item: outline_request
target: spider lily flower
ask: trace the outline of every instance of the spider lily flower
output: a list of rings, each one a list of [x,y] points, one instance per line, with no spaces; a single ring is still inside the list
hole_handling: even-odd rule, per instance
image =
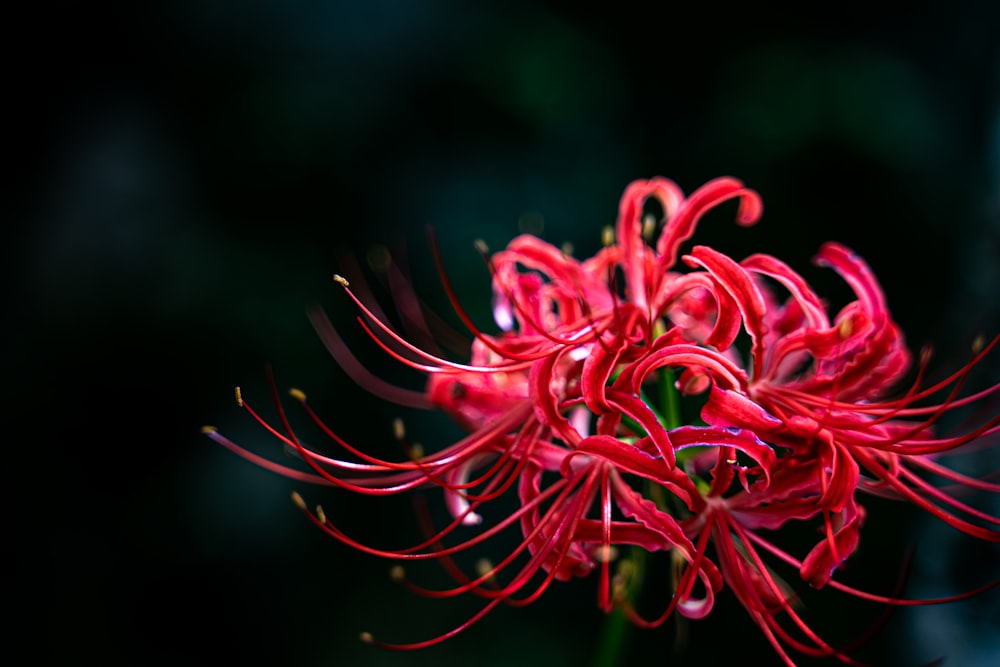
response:
[[[705,618],[724,587],[731,590],[786,664],[794,664],[789,651],[858,664],[811,629],[794,605],[796,594],[769,569],[765,557],[796,567],[803,581],[890,605],[929,604],[946,600],[910,600],[856,590],[835,579],[837,568],[859,548],[865,516],[862,492],[908,500],[972,536],[998,542],[997,519],[962,502],[953,492],[925,481],[929,474],[970,489],[1000,492],[1000,485],[952,471],[939,456],[997,435],[1000,419],[994,415],[954,436],[934,435],[941,417],[996,394],[1000,385],[961,397],[965,376],[999,341],[984,345],[967,365],[942,382],[923,384],[927,359],[922,356],[913,386],[897,398],[885,398],[909,373],[913,361],[870,268],[845,247],[831,243],[822,247],[816,261],[839,272],[858,297],[830,319],[822,302],[803,278],[773,256],[753,255],[740,263],[704,245],[679,255],[704,213],[722,202],[738,200],[737,224],[753,225],[763,212],[759,196],[734,178],[717,178],[686,197],[671,180],[657,178],[632,182],[622,197],[613,236],[594,257],[580,261],[532,235],[519,236],[495,255],[479,247],[491,273],[495,335],[480,330],[458,303],[435,244],[431,245],[445,291],[473,338],[466,361],[452,361],[438,349],[406,280],[390,265],[387,277],[400,308],[401,328],[394,327],[363,282],[335,277],[359,311],[359,322],[372,341],[394,360],[428,376],[423,392],[391,386],[360,365],[324,314],[316,310],[309,317],[332,355],[360,385],[383,399],[411,408],[440,408],[469,434],[428,454],[408,444],[401,428],[395,434],[406,456],[396,462],[373,456],[342,438],[313,412],[301,391],[291,395],[340,454],[299,438],[273,389],[279,420],[275,427],[238,395],[239,404],[303,463],[294,468],[247,450],[211,428],[210,438],[256,464],[291,478],[375,497],[437,487],[452,520],[442,528],[419,514],[426,539],[396,550],[366,545],[341,531],[319,506],[311,511],[297,493],[295,502],[323,531],[350,546],[395,561],[436,560],[456,582],[442,591],[421,587],[399,566],[392,576],[415,593],[439,599],[468,594],[484,599],[481,609],[461,625],[431,639],[401,645],[370,641],[389,648],[412,649],[432,645],[461,632],[500,604],[525,606],[543,594],[553,582],[599,573],[598,606],[606,612],[621,607],[636,625],[657,627],[673,614]],[[615,553],[664,552],[681,569],[661,615],[649,620],[636,612],[627,583],[610,571]],[[453,556],[488,547],[490,539],[507,530],[520,533],[516,546],[468,574]],[[822,535],[802,558],[780,548],[775,538],[789,522],[816,522]],[[679,413],[678,393],[703,396],[700,421],[685,424]],[[493,501],[509,494],[517,497],[517,509],[492,518]],[[659,222],[645,213],[652,201],[663,211]],[[750,340],[747,352],[736,344],[743,334]]]

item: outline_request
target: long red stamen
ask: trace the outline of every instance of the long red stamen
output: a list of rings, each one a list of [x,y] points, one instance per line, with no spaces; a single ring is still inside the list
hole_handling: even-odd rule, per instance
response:
[[[870,470],[875,476],[884,481],[904,498],[951,526],[971,536],[991,542],[1000,542],[1000,531],[990,530],[974,524],[949,513],[931,502],[924,496],[914,491],[897,477],[889,474],[887,470],[869,453],[859,449],[854,453],[860,463]]]
[[[876,594],[853,587],[831,578],[826,585],[834,589],[864,600],[891,605],[902,606],[930,606],[949,603],[968,599],[1000,585],[1000,578],[972,589],[954,595],[931,598],[915,599],[898,597],[894,595],[889,596]],[[786,563],[798,569],[802,568],[802,562],[752,531],[745,531],[748,539]]]

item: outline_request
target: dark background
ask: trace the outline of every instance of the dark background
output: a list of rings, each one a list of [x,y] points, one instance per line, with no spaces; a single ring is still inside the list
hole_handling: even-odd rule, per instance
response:
[[[554,242],[572,241],[580,258],[594,251],[628,181],[664,174],[689,192],[716,175],[736,175],[764,196],[765,218],[750,231],[732,225],[733,206],[707,217],[696,239],[739,257],[758,251],[779,255],[838,303],[848,295],[836,279],[810,265],[811,255],[828,238],[845,242],[871,262],[913,347],[934,341],[940,370],[964,359],[973,336],[997,332],[1000,217],[1000,12],[993,3],[958,2],[893,11],[828,3],[824,15],[768,15],[752,8],[686,4],[567,10],[571,3],[311,2],[192,0],[137,8],[128,3],[54,3],[9,13],[4,26],[4,228],[8,234],[5,387],[8,592],[18,620],[7,631],[26,641],[34,664],[156,665],[179,664],[588,664],[601,624],[593,579],[555,585],[535,606],[500,610],[458,637],[420,654],[381,653],[356,641],[362,629],[390,641],[420,640],[451,628],[477,608],[474,603],[418,599],[389,582],[387,563],[328,540],[297,513],[287,495],[296,488],[354,534],[381,547],[403,546],[414,532],[407,501],[364,502],[340,492],[307,488],[256,468],[209,442],[198,430],[207,422],[260,452],[282,455],[231,399],[235,384],[267,412],[266,363],[274,364],[280,387],[301,386],[334,428],[359,445],[392,452],[388,419],[403,413],[411,435],[430,449],[460,435],[446,420],[389,409],[356,387],[326,354],[305,318],[305,308],[320,302],[379,375],[419,389],[419,379],[380,357],[353,327],[353,311],[330,277],[351,253],[363,261],[374,243],[404,248],[421,294],[442,313],[448,310],[430,263],[424,227],[433,223],[461,298],[477,321],[488,328],[488,275],[471,243],[480,237],[497,250],[523,228]],[[970,588],[1000,575],[996,550],[931,529],[917,513],[872,501],[861,552],[844,579],[882,593],[891,590],[907,544],[920,543],[909,594],[942,594]],[[995,592],[957,606],[899,612],[860,656],[882,664],[920,664],[946,653],[954,665],[995,665],[999,598]],[[631,633],[626,664],[710,664],[772,653],[726,591],[710,619],[687,624],[687,646],[674,655],[675,627]],[[849,640],[880,613],[832,591],[808,597],[807,616],[831,639]],[[650,614],[662,608],[654,591],[647,594]]]

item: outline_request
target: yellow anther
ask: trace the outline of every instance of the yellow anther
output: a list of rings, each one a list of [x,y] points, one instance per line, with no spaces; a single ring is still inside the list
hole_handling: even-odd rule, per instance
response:
[[[243,400],[240,386],[235,386],[235,396],[238,406],[243,407]]]
[[[476,239],[474,242],[474,246],[477,251],[478,252],[485,255],[489,253],[489,249],[487,245],[483,239]]]
[[[400,565],[394,565],[390,570],[390,576],[391,580],[398,583],[405,579],[405,572],[404,568]]]
[[[422,444],[418,443],[414,443],[410,446],[409,451],[410,457],[414,460],[418,460],[423,458],[425,453]]]
[[[326,524],[327,522],[327,518],[323,509],[321,505],[317,505],[315,511],[317,518],[321,523]]]
[[[985,346],[986,342],[985,338],[982,334],[978,334],[973,341],[972,346],[972,354],[977,355],[982,351]]]
[[[360,641],[364,643],[369,644],[373,643],[374,639],[371,633],[367,632],[361,632],[359,636]]]
[[[305,393],[301,390],[297,388],[290,388],[289,391],[289,395],[294,399],[301,402],[306,402],[307,398]]]
[[[846,339],[850,337],[853,332],[853,320],[846,318],[840,321],[838,325],[838,334],[842,339]]]
[[[338,283],[345,287],[349,287],[350,284],[348,280],[338,274],[333,274],[333,280]]]
[[[405,427],[402,418],[394,418],[392,425],[394,437],[398,440],[403,440],[405,437]]]
[[[645,215],[642,221],[642,237],[648,242],[652,240],[656,227],[656,218],[652,215]]]
[[[491,579],[494,575],[494,566],[491,561],[485,558],[480,558],[475,565],[476,572],[481,577],[485,577],[489,576]]]
[[[607,247],[613,245],[614,241],[614,231],[613,227],[609,226],[605,226],[602,230],[601,241],[602,245]]]
[[[307,507],[305,502],[299,493],[294,490],[291,494],[291,498],[292,500],[300,510],[306,511]]]
[[[213,426],[209,425],[206,425],[201,427],[201,433],[206,434],[210,434],[216,432],[217,432],[217,428]]]
[[[616,602],[622,602],[628,598],[628,593],[629,583],[627,578],[620,575],[621,574],[617,574],[611,579],[612,591],[612,599]]]
[[[561,245],[561,251],[564,257],[571,257],[574,251],[574,247],[572,243],[567,241]]]

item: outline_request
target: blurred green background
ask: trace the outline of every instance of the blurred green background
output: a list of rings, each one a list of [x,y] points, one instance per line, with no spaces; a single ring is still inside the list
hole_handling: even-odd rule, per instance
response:
[[[732,224],[733,206],[707,217],[696,239],[738,257],[757,251],[780,255],[839,305],[848,294],[836,279],[810,265],[811,255],[828,238],[847,243],[871,262],[913,347],[934,341],[941,363],[963,360],[974,335],[998,331],[1000,209],[1000,6],[982,1],[916,5],[902,13],[869,3],[773,16],[749,6],[668,3],[580,9],[569,3],[427,1],[311,2],[193,0],[167,3],[56,3],[14,10],[6,21],[4,228],[8,233],[5,377],[7,524],[16,529],[3,543],[14,604],[35,664],[588,665],[602,624],[593,579],[556,585],[531,608],[499,610],[461,636],[420,654],[383,653],[356,641],[362,629],[388,641],[416,641],[451,628],[478,608],[474,602],[417,599],[388,580],[388,564],[328,540],[296,511],[287,497],[296,488],[352,534],[383,547],[403,546],[414,531],[407,501],[363,502],[336,491],[307,488],[257,469],[199,435],[206,422],[264,453],[282,454],[232,401],[234,384],[267,412],[266,363],[273,364],[281,387],[302,387],[329,422],[355,443],[393,453],[389,418],[404,415],[412,437],[431,449],[460,435],[444,418],[387,408],[355,386],[328,356],[306,321],[305,308],[319,302],[380,376],[419,389],[420,378],[383,359],[353,326],[354,311],[329,277],[380,243],[404,252],[421,294],[442,313],[448,310],[430,262],[425,226],[433,223],[460,296],[478,323],[489,328],[488,275],[471,243],[479,237],[498,250],[522,228],[574,246],[580,258],[594,251],[628,181],[664,174],[689,192],[714,176],[736,175],[764,196],[765,218],[749,231]],[[880,592],[890,591],[907,544],[922,540],[909,593],[952,593],[999,576],[997,550],[927,528],[918,514],[873,501],[861,552],[844,579]],[[1000,601],[995,592],[959,606],[901,611],[859,656],[883,664],[920,664],[947,652],[949,665],[995,665]],[[686,642],[675,651],[676,628],[631,633],[621,664],[711,664],[772,658],[769,646],[726,592],[710,619],[685,625]],[[829,591],[806,602],[819,630],[845,642],[880,613]],[[647,593],[651,613],[666,597]]]

